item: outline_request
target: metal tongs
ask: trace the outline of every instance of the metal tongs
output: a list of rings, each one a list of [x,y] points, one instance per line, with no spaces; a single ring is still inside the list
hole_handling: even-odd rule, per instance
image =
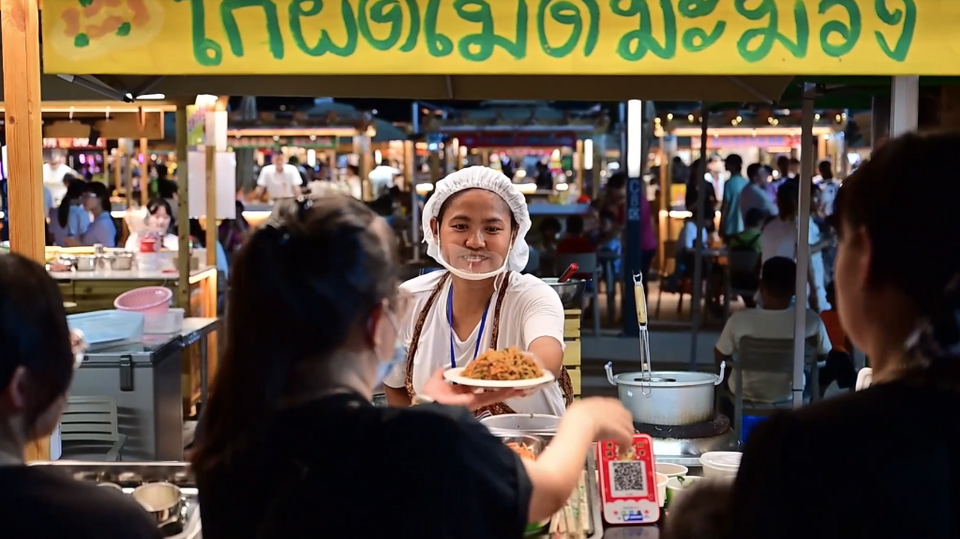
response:
[[[635,303],[637,310],[637,318],[639,330],[640,357],[641,363],[641,393],[645,396],[649,396],[652,391],[652,371],[650,361],[650,355],[647,308],[645,292],[643,285],[641,272],[633,274]],[[643,381],[647,382],[645,385]]]

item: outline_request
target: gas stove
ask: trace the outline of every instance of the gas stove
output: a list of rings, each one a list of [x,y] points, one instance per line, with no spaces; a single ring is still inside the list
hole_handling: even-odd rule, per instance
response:
[[[637,432],[650,435],[654,441],[654,454],[659,462],[668,462],[688,466],[699,466],[699,457],[704,453],[712,451],[739,451],[740,443],[735,432],[731,427],[729,419],[725,415],[717,414],[708,421],[688,425],[678,426],[657,425],[642,423],[634,423]]]

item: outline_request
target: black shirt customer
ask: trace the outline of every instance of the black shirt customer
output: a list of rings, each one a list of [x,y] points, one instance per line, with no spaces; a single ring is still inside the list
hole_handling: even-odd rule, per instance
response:
[[[162,537],[157,526],[135,502],[116,491],[78,482],[49,466],[24,466],[23,457],[26,444],[49,435],[55,428],[66,402],[66,393],[73,375],[74,360],[62,297],[56,284],[41,266],[16,254],[0,255],[0,523],[0,537],[15,539],[47,539],[58,538],[85,539],[144,539]]]
[[[343,539],[402,537],[468,539],[520,539],[528,522],[547,519],[565,503],[577,483],[592,439],[630,440],[633,429],[630,413],[613,399],[585,399],[569,408],[550,447],[535,462],[522,460],[472,417],[468,410],[516,396],[506,391],[476,395],[461,386],[448,385],[437,371],[422,393],[440,403],[406,408],[374,408],[370,401],[374,389],[407,354],[398,346],[401,323],[394,313],[407,312],[404,296],[398,296],[395,240],[385,222],[358,200],[338,195],[300,203],[284,222],[273,222],[255,233],[239,253],[233,268],[226,352],[204,418],[193,463],[198,478],[204,539],[284,538]]]
[[[960,537],[960,380],[960,238],[955,206],[960,197],[960,182],[951,164],[940,158],[960,148],[960,134],[910,134],[894,139],[873,154],[871,161],[846,180],[839,193],[836,210],[840,237],[835,280],[840,320],[851,341],[869,356],[873,370],[873,385],[867,389],[775,416],[762,424],[748,442],[736,482],[733,502],[734,522],[732,537],[739,539],[805,538],[832,539],[889,538],[943,539]],[[899,188],[903,178],[913,178],[910,190]],[[910,238],[910,253],[902,251],[902,238]]]

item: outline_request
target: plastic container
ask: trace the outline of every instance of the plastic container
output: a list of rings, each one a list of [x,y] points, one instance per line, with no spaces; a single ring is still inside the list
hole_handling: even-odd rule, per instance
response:
[[[661,508],[665,506],[667,493],[667,485],[670,478],[665,475],[665,474],[657,472],[656,475],[657,482],[658,502]]]
[[[72,330],[79,330],[83,335],[85,341],[90,345],[94,345],[118,342],[139,342],[143,337],[145,317],[144,313],[113,310],[105,310],[67,316],[68,327]]]
[[[671,478],[675,477],[686,476],[689,471],[687,467],[678,464],[668,463],[655,463],[655,471],[663,474]]]
[[[738,471],[742,454],[739,452],[707,452],[702,455],[699,460],[703,468],[703,476],[707,478],[714,478],[735,477]]]
[[[690,487],[698,481],[704,479],[703,477],[695,476],[685,476],[681,477],[671,477],[668,481],[666,486],[667,492],[667,500],[666,505],[668,507],[676,503],[682,496],[684,490]]]
[[[174,334],[182,332],[185,312],[183,308],[175,308],[163,313],[155,313],[153,312],[145,313],[144,324],[144,333],[149,334]]]
[[[126,292],[117,297],[113,306],[122,311],[128,311],[144,313],[164,313],[170,310],[170,301],[173,295],[172,291],[168,288],[156,286],[139,288]]]

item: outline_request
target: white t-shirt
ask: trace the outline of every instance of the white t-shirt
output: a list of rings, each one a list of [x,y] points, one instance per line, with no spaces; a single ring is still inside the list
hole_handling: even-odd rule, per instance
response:
[[[740,339],[745,336],[770,339],[793,339],[795,316],[793,307],[784,310],[746,309],[734,313],[728,320],[715,347],[724,356],[735,356],[738,352]],[[743,374],[743,398],[750,401],[768,403],[783,402],[792,399],[792,374],[752,373],[746,370]],[[825,327],[817,312],[806,309],[806,338],[810,339],[818,357],[825,355],[833,348]],[[735,378],[731,376],[729,383],[731,391],[735,391]]]
[[[302,178],[298,170],[295,166],[288,164],[284,164],[281,170],[278,171],[276,165],[267,165],[262,168],[257,181],[257,185],[266,189],[271,199],[290,198],[295,196],[294,187],[302,185]]]
[[[536,277],[512,272],[501,310],[498,344],[491,343],[494,312],[499,291],[495,293],[488,309],[486,322],[479,349],[480,353],[495,346],[499,349],[515,346],[525,351],[535,339],[546,336],[555,338],[563,347],[564,317],[563,306],[556,292]],[[450,339],[451,329],[446,317],[446,308],[450,287],[449,279],[426,317],[414,360],[413,387],[419,393],[428,379],[438,368],[450,368]],[[400,285],[401,292],[412,295],[409,323],[401,330],[400,337],[402,346],[409,351],[414,326],[433,289],[445,272],[435,271],[410,280]],[[555,382],[527,397],[506,400],[505,404],[518,413],[538,413],[560,415],[566,412],[559,384]],[[453,331],[455,362],[458,367],[466,366],[474,357],[480,323],[463,342]],[[406,364],[401,364],[383,381],[386,386],[403,389],[406,375]]]
[[[769,222],[763,229],[761,236],[761,246],[762,262],[766,262],[768,259],[779,256],[796,260],[797,248],[796,250],[797,234],[796,221],[784,221],[778,218]],[[821,310],[828,310],[832,307],[827,300],[825,285],[825,269],[822,252],[811,254],[811,263],[819,306]],[[817,244],[821,239],[820,229],[811,216],[809,226],[809,245]]]

